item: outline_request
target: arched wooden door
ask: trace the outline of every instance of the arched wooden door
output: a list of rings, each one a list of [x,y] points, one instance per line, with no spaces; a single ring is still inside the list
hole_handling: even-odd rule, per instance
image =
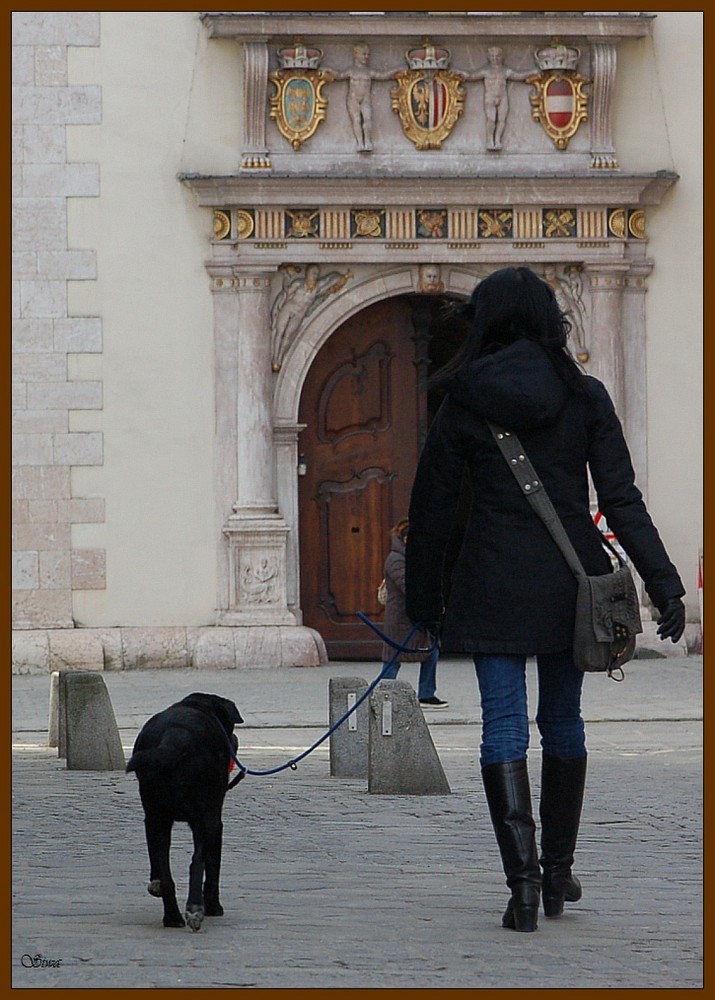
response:
[[[426,395],[417,388],[426,363],[426,335],[417,335],[409,298],[397,297],[374,304],[347,320],[322,347],[311,367],[302,393],[299,420],[307,426],[300,436],[300,451],[306,470],[299,483],[301,605],[305,624],[321,632],[331,659],[380,659],[380,642],[356,614],[359,609],[379,623],[383,610],[375,598],[389,546],[389,528],[407,514],[411,487],[426,423]]]

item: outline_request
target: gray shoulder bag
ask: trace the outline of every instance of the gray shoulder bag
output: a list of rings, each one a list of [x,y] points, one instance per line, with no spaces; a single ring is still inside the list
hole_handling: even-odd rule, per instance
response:
[[[543,485],[515,434],[489,423],[494,438],[522,491],[560,549],[578,584],[573,643],[574,664],[580,669],[589,672],[605,672],[616,680],[623,680],[623,664],[634,657],[636,636],[643,631],[639,611],[639,601],[632,574],[616,549],[603,539],[617,559],[620,566],[610,574],[588,576]],[[620,671],[620,676],[615,676],[613,671]]]

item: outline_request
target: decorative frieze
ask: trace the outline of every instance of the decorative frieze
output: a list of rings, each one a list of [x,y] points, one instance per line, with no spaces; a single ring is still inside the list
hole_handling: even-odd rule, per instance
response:
[[[513,239],[522,242],[548,239],[588,241],[613,239],[640,240],[645,239],[645,212],[643,208],[592,206],[527,207],[486,205],[482,206],[452,208],[416,207],[412,208],[366,207],[239,208],[215,210],[215,238],[220,242],[234,242],[274,249],[281,245],[322,239],[321,248],[339,240],[341,248],[350,249],[353,242],[368,241],[450,242],[489,239]]]
[[[540,239],[542,234],[542,214],[540,209],[514,209],[514,219],[513,223],[514,237],[519,240]]]

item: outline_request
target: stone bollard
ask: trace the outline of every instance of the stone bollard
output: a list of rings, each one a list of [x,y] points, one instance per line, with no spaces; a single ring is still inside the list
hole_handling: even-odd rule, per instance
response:
[[[60,722],[59,729],[60,757],[62,748],[62,719],[64,714],[67,768],[75,770],[124,770],[126,762],[114,713],[104,679],[100,673],[81,671],[61,671],[59,681]],[[64,713],[61,707],[64,700]]]
[[[423,795],[451,794],[451,790],[432,740],[431,735],[413,688],[407,682],[398,680],[381,680],[371,694],[369,700],[368,787],[369,793]]]
[[[368,703],[367,698],[357,709],[330,737],[330,775],[342,778],[367,778],[368,768]],[[368,684],[362,677],[344,677],[329,679],[329,726],[331,727],[352,707],[367,690]]]

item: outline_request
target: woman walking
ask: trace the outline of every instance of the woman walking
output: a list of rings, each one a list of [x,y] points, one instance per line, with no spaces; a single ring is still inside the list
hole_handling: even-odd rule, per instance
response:
[[[559,917],[565,903],[579,900],[582,889],[572,870],[585,786],[587,754],[581,700],[583,674],[574,665],[571,653],[577,584],[563,555],[519,488],[489,429],[490,421],[518,434],[589,576],[610,572],[611,564],[589,510],[589,470],[600,509],[642,579],[647,592],[661,616],[657,634],[677,642],[685,627],[684,588],[642,500],[620,423],[604,384],[583,372],[567,349],[569,326],[549,285],[526,267],[499,269],[477,285],[464,312],[471,327],[462,351],[432,380],[445,386],[448,392],[431,426],[416,473],[409,512],[410,530],[406,550],[406,608],[410,621],[442,629],[446,646],[474,657],[482,711],[481,769],[485,792],[511,898],[502,919],[503,926],[520,931],[536,930],[540,895],[546,916]],[[525,666],[527,656],[536,656],[538,676],[537,725],[542,742],[539,858],[527,767],[529,737]],[[445,612],[441,590],[443,561],[465,467],[471,480],[473,501]]]
[[[409,528],[409,521],[402,520],[390,530],[391,544],[384,568],[384,575],[387,592],[383,630],[385,634],[399,643],[403,644],[412,627],[405,610],[405,549]],[[402,662],[420,662],[418,685],[418,699],[422,708],[435,709],[448,707],[448,702],[436,696],[436,671],[439,654],[439,646],[434,640],[434,636],[422,631],[414,634],[408,645],[416,651],[408,653],[401,653],[383,675],[387,679],[396,679]],[[386,643],[382,643],[383,671],[394,654],[393,648]]]

